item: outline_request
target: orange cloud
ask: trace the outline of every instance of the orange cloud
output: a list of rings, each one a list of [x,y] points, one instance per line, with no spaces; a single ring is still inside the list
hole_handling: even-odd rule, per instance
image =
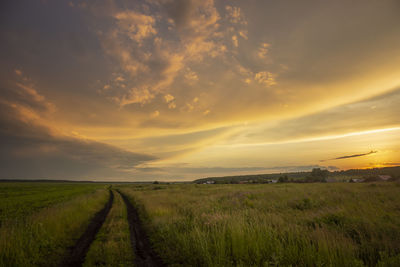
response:
[[[254,78],[258,83],[263,85],[267,87],[269,87],[275,85],[276,83],[275,79],[276,75],[266,71],[262,71],[255,74]]]
[[[266,58],[267,55],[269,50],[268,49],[270,46],[271,45],[267,43],[263,43],[259,49],[258,48],[258,52],[257,54],[260,59],[262,59]]]
[[[119,12],[113,16],[118,20],[119,30],[125,34],[131,39],[135,41],[140,45],[142,45],[143,40],[157,33],[156,29],[154,27],[155,23],[155,19],[154,17],[135,12],[130,10],[131,11],[127,11]]]
[[[138,103],[143,105],[150,102],[155,96],[146,88],[138,89],[140,88],[132,88],[127,92],[129,93],[125,94],[120,98],[114,98],[114,99],[120,106],[124,106],[129,104]]]
[[[247,23],[247,22],[241,11],[242,10],[238,7],[231,6],[227,5],[225,8],[227,12],[227,16],[230,21],[231,22],[237,24],[242,24],[246,25]]]
[[[236,35],[233,35],[232,38],[233,45],[236,47],[238,47],[238,39]]]
[[[167,104],[168,103],[169,103],[175,99],[175,97],[170,94],[166,94],[165,96],[164,94],[164,98]]]

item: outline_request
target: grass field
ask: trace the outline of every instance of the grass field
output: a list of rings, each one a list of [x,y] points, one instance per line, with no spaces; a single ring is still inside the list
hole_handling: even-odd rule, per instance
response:
[[[104,184],[0,183],[0,215],[2,222],[0,229],[0,266],[58,266],[91,223],[96,214],[106,205],[110,188],[115,198],[111,207],[89,247],[82,262],[83,266],[139,266],[155,254],[168,266],[400,266],[400,184],[396,182],[375,183],[344,183],[209,185],[186,184],[170,185],[108,185]],[[133,234],[129,228],[135,225],[127,215],[127,207],[118,191],[124,194],[139,213],[141,223],[154,252],[145,247],[135,247],[144,240],[131,241],[131,237],[142,239],[143,233]]]
[[[1,206],[3,222],[0,228],[0,266],[56,266],[60,260],[67,247],[72,245],[85,229],[92,215],[103,206],[107,198],[107,192],[104,185],[58,184],[30,184],[20,183],[6,184],[0,183],[2,195]]]
[[[48,207],[57,203],[61,203],[69,200],[77,196],[89,193],[99,188],[103,188],[105,185],[93,184],[56,183],[31,183],[28,182],[24,183],[0,183],[0,225],[10,219],[13,221],[18,220],[22,220],[27,216],[44,208]]]
[[[336,183],[334,184],[287,184],[265,185],[180,185],[166,186],[162,185],[126,187],[122,190],[135,200],[147,222],[148,230],[158,253],[171,265],[202,266],[372,266],[400,266],[400,185],[393,183],[360,184]]]

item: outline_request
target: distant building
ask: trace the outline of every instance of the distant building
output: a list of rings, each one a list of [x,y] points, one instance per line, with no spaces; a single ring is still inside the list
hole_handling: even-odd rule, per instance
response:
[[[353,178],[349,180],[349,182],[354,183],[360,183],[365,181],[365,179],[364,179]]]
[[[215,181],[211,180],[210,181],[206,181],[205,184],[215,184]]]
[[[386,181],[392,178],[390,175],[378,175],[378,176],[381,180]]]

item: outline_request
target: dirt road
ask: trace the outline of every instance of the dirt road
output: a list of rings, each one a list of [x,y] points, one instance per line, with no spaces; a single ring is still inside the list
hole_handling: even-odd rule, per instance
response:
[[[82,266],[83,262],[91,244],[94,240],[97,234],[104,222],[112,206],[114,198],[113,192],[110,189],[109,194],[110,194],[109,199],[105,206],[98,212],[95,215],[90,222],[86,230],[71,249],[68,252],[64,259],[60,265],[61,267],[68,266]]]
[[[129,225],[132,246],[134,250],[135,256],[135,262],[137,266],[150,267],[157,267],[166,266],[156,254],[151,247],[150,242],[146,233],[144,229],[136,208],[132,205],[127,196],[119,191],[117,192],[121,194],[127,208],[127,214]]]

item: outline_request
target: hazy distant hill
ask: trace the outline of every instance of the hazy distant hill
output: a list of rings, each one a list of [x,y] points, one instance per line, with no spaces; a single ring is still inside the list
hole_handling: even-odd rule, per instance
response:
[[[306,182],[308,178],[313,177],[313,172],[312,171],[308,172],[299,172],[279,173],[267,174],[245,175],[232,176],[216,177],[210,177],[199,179],[192,181],[195,183],[204,183],[212,181],[216,183],[241,183],[245,182],[250,183],[267,183],[276,180],[291,182]],[[353,178],[370,178],[376,177],[379,175],[388,175],[395,179],[400,179],[400,166],[395,167],[390,167],[367,169],[352,169],[344,171],[338,171],[330,172],[326,170],[323,170],[322,177],[327,181],[345,181],[349,180]]]

